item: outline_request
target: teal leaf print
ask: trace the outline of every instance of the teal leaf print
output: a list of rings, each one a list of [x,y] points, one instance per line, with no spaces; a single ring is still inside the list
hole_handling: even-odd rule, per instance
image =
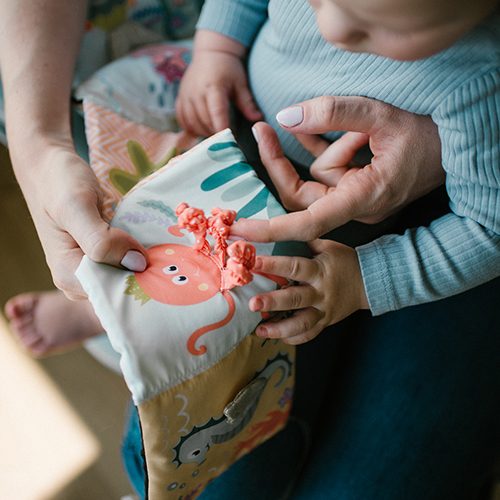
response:
[[[247,196],[254,191],[258,191],[251,201],[249,202],[238,211],[238,218],[250,218],[263,210],[267,209],[269,217],[274,217],[283,213],[283,209],[268,190],[258,178],[254,176],[248,176],[236,184],[226,189],[221,195],[221,199],[226,202],[229,202],[243,198]],[[207,155],[213,160],[219,162],[227,162],[236,161],[231,166],[222,169],[206,178],[201,184],[201,189],[207,192],[221,187],[239,177],[254,171],[251,166],[244,161],[244,156],[236,142],[232,141],[214,143],[207,149]]]
[[[212,160],[221,162],[226,161],[241,161],[244,159],[243,155],[236,142],[232,141],[228,142],[215,143],[208,148],[207,154]]]
[[[237,184],[228,189],[222,194],[221,199],[226,202],[230,202],[248,196],[248,194],[261,189],[262,187],[262,183],[257,177],[251,176],[253,177],[247,177]]]
[[[238,211],[237,219],[244,218],[249,218],[259,212],[263,210],[267,207],[267,203],[270,196],[270,193],[265,186],[253,199]]]
[[[239,162],[234,164],[215,173],[204,180],[201,185],[201,189],[204,191],[210,191],[214,189],[218,188],[223,185],[240,176],[252,171],[253,169],[247,163]]]
[[[177,221],[177,217],[174,210],[170,207],[166,205],[160,200],[145,200],[138,202],[138,204],[147,208],[152,208],[159,211],[175,222]]]

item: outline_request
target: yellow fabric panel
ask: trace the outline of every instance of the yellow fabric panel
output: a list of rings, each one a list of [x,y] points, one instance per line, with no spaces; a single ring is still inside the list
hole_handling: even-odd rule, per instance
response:
[[[209,370],[180,384],[138,407],[142,430],[149,481],[149,500],[178,500],[180,494],[192,499],[199,496],[208,483],[229,468],[233,463],[284,427],[290,410],[294,381],[295,348],[274,340],[263,340],[252,333],[240,343],[236,349]],[[245,417],[230,425],[223,413],[225,407],[259,374],[266,384],[263,391],[255,401],[256,410],[250,407]]]

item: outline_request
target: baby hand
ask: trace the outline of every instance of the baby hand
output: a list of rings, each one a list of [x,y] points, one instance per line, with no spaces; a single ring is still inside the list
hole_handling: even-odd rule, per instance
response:
[[[199,30],[196,35],[192,61],[188,67],[181,81],[178,96],[176,100],[176,115],[182,127],[192,133],[203,136],[209,136],[230,126],[230,102],[233,101],[247,119],[253,122],[263,118],[262,113],[258,110],[249,87],[247,76],[242,61],[246,48],[237,41],[214,32],[203,30]]]
[[[300,344],[312,340],[326,327],[340,321],[359,309],[369,309],[356,252],[353,248],[328,240],[317,239],[309,244],[313,253],[313,259],[298,257],[268,256],[258,256],[254,269],[260,272],[273,274],[299,282],[299,285],[255,296],[249,302],[250,309],[255,312],[278,311],[296,311],[292,317],[259,325],[256,332],[259,337],[278,338],[288,344]]]

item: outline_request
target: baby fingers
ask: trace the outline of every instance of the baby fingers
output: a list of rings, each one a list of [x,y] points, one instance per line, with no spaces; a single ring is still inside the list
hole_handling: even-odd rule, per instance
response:
[[[322,301],[321,295],[315,287],[307,283],[318,274],[318,263],[310,259],[294,257],[272,256],[258,256],[255,268],[261,272],[281,276],[304,284],[289,287],[253,297],[249,302],[249,306],[252,311],[295,311],[293,316],[274,322],[268,322],[259,326],[256,332],[258,336],[266,338],[278,338],[289,344],[295,345],[307,342],[317,336],[325,326],[325,315],[321,308],[316,306],[320,305]]]
[[[301,257],[273,256],[257,256],[254,267],[254,270],[264,273],[277,275],[293,281],[309,283],[314,279],[318,270],[318,263],[314,260]]]
[[[320,311],[312,307],[296,311],[292,317],[286,318],[276,322],[268,322],[259,326],[256,331],[257,336],[264,338],[279,338],[284,342],[291,345],[297,345],[308,342],[321,333],[325,325],[320,324],[323,316]]]
[[[249,303],[250,309],[255,312],[286,311],[306,308],[312,306],[317,300],[317,291],[311,286],[304,285],[302,286],[294,286],[264,294],[258,295],[252,298]]]

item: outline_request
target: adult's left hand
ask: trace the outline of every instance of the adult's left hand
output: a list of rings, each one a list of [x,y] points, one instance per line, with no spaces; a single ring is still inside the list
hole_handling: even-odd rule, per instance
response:
[[[291,132],[316,158],[311,167],[311,172],[318,181],[302,181],[292,165],[284,155],[275,131],[267,124],[260,122],[254,125],[262,161],[278,191],[285,208],[294,212],[267,221],[251,220],[240,220],[233,227],[231,233],[249,240],[262,242],[292,240],[310,241],[352,220],[368,223],[380,222],[406,205],[444,183],[445,173],[441,165],[440,142],[436,126],[430,117],[412,114],[380,101],[363,97],[344,97],[324,96],[295,105],[280,112],[277,117],[283,127]],[[352,161],[356,152],[365,143],[369,143],[373,156],[369,165],[357,165]],[[331,144],[317,136],[333,130],[348,131],[342,138]]]

